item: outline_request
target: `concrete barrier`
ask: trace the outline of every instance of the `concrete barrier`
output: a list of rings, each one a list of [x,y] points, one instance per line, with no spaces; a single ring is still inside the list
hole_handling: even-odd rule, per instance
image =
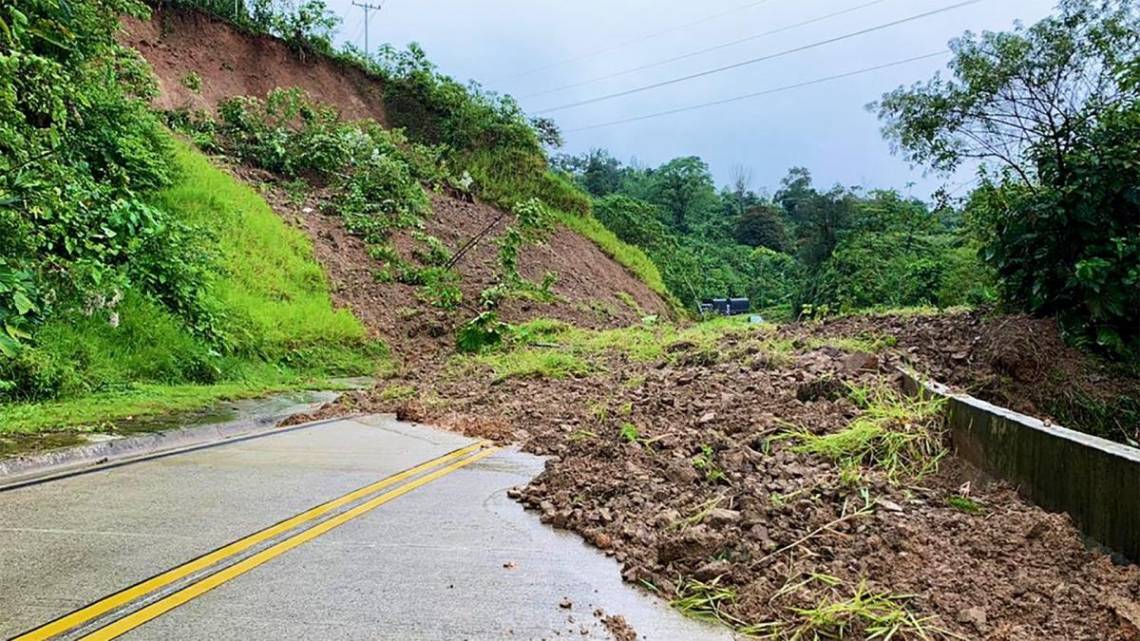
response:
[[[938,383],[921,381],[914,373],[903,371],[909,393],[917,394],[920,390],[947,399],[946,414],[953,448],[958,456],[994,476],[1014,484],[1027,499],[1047,510],[1069,513],[1078,527],[1092,540],[1134,562],[1140,562],[1140,450],[1042,421],[953,391]]]

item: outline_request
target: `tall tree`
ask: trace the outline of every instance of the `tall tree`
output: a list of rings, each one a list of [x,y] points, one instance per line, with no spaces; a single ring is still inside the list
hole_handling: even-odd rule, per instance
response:
[[[672,227],[682,233],[689,233],[692,224],[706,215],[716,202],[716,193],[713,181],[707,164],[698,157],[691,156],[673,159],[654,171],[653,194],[653,202],[662,208],[667,214]]]
[[[777,206],[770,204],[762,204],[751,208],[736,218],[735,222],[734,235],[737,242],[752,247],[764,247],[779,252],[785,251],[787,244],[787,234],[782,217],[782,211]]]
[[[974,158],[985,163],[982,188],[971,198],[971,215],[983,233],[984,255],[997,270],[1006,300],[1037,314],[1058,314],[1068,329],[1118,353],[1140,350],[1140,127],[1140,85],[1135,78],[1140,55],[1140,17],[1132,0],[1062,0],[1057,15],[1007,33],[968,34],[953,42],[952,76],[888,93],[877,106],[886,135],[909,160],[949,171]]]

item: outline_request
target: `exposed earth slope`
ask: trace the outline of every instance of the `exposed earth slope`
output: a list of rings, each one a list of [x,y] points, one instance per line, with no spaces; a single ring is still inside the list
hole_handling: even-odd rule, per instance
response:
[[[159,83],[159,95],[154,105],[162,110],[214,111],[220,101],[236,96],[263,96],[276,87],[298,87],[341,110],[342,115],[347,119],[371,118],[381,123],[386,123],[380,82],[358,69],[317,56],[301,57],[281,40],[248,33],[208,15],[192,11],[156,11],[153,19],[144,21],[128,17],[123,19],[121,42],[138,50],[152,66]]]

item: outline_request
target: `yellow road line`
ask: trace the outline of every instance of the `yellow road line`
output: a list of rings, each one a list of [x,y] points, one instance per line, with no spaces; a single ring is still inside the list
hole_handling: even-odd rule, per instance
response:
[[[358,489],[243,538],[225,545],[215,550],[102,599],[39,627],[12,638],[10,641],[43,641],[96,618],[143,596],[221,561],[240,553],[280,534],[324,515],[332,511],[446,462],[466,455],[487,445],[484,440],[470,446],[459,449]]]
[[[493,454],[499,448],[489,448],[385,493],[284,540],[233,565],[206,577],[143,608],[78,639],[78,641],[109,641],[203,594],[315,538],[419,487]]]

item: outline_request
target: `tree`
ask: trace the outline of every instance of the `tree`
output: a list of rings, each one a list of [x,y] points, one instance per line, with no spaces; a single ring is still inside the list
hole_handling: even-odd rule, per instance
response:
[[[732,178],[730,187],[727,191],[728,196],[725,200],[730,201],[733,207],[732,214],[736,216],[741,216],[752,206],[756,204],[757,196],[751,191],[751,187],[753,179],[752,170],[744,165],[735,165],[732,169]]]
[[[660,220],[657,208],[649,203],[618,194],[612,194],[594,201],[594,216],[622,240],[647,250],[656,250],[666,246],[672,241],[668,230]]]
[[[562,155],[554,159],[556,167],[571,174],[579,185],[594,197],[602,197],[619,191],[622,186],[624,171],[621,163],[606,150],[596,148],[578,156]]]
[[[781,215],[781,210],[776,206],[769,204],[762,204],[751,208],[735,219],[734,236],[737,242],[752,247],[764,247],[779,252],[785,251],[787,244],[787,233]]]
[[[795,208],[797,221],[797,247],[800,258],[809,269],[814,269],[829,258],[850,226],[857,201],[854,195],[839,186],[826,193],[815,192],[796,203]]]
[[[682,233],[689,233],[692,223],[705,216],[716,201],[715,187],[707,164],[697,156],[675,158],[654,171],[653,201],[665,211],[673,228]]]
[[[798,223],[800,218],[798,211],[798,206],[818,194],[812,184],[812,178],[809,170],[801,167],[793,167],[781,181],[781,187],[776,193],[774,199],[783,207],[791,221]]]
[[[987,32],[979,36],[969,33],[951,42],[954,57],[949,66],[955,79],[937,78],[911,88],[900,88],[885,95],[875,107],[885,122],[884,133],[910,161],[950,172],[969,159],[995,162],[1009,170],[1028,188],[1038,188],[1038,151],[1048,152],[1062,180],[1068,175],[1065,157],[1096,124],[1101,116],[1138,99],[1137,87],[1120,82],[1121,73],[1136,60],[1140,43],[1140,21],[1131,0],[1062,0],[1059,14],[1027,28],[1019,26],[1012,32]]]
[[[1140,198],[1135,190],[1140,181],[1140,83],[1135,82],[1140,51],[1140,18],[1132,0],[1062,0],[1058,15],[1007,33],[967,34],[953,43],[952,79],[939,78],[887,94],[876,107],[885,123],[884,133],[909,160],[949,171],[972,159],[983,161],[982,186],[971,196],[969,214],[982,234],[983,254],[996,270],[1004,299],[1013,305],[1041,315],[1057,315],[1071,335],[1088,337],[1104,348],[1119,353],[1140,350]]]

